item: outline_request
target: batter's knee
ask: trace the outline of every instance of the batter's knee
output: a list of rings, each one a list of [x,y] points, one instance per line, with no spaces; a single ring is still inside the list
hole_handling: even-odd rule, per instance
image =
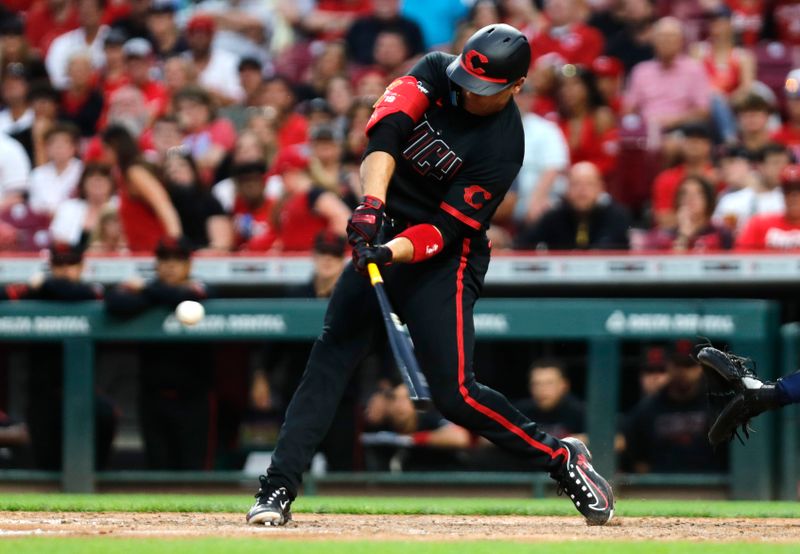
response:
[[[433,400],[436,407],[443,417],[453,423],[459,424],[463,424],[468,416],[470,408],[465,399],[460,392],[458,387],[449,387],[443,390],[438,390],[432,391]]]

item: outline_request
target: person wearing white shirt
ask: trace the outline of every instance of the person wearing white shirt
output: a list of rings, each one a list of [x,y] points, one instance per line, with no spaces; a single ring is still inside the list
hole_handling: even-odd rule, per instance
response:
[[[770,144],[762,150],[757,167],[757,171],[752,174],[746,187],[723,195],[718,202],[712,218],[713,223],[741,230],[752,216],[766,214],[781,214],[785,211],[784,196],[780,186],[780,177],[783,170],[791,161],[790,154],[784,146],[776,144]]]
[[[32,126],[34,119],[34,113],[29,104],[28,97],[28,89],[27,72],[23,64],[14,62],[5,66],[2,73],[2,100],[5,107],[0,113],[0,132],[10,135],[27,130]]]
[[[22,201],[24,194],[27,190],[30,170],[30,160],[22,145],[18,141],[0,132],[0,212],[15,203]]]
[[[537,220],[555,201],[564,192],[565,182],[562,174],[569,167],[569,152],[562,132],[556,124],[533,113],[525,113],[522,118],[525,141],[524,157],[522,166],[515,182],[516,192],[516,200],[513,212],[513,220],[520,224],[530,224]]]
[[[114,193],[114,182],[110,171],[107,166],[90,162],[85,168],[77,186],[77,197],[69,199],[58,205],[50,225],[50,232],[53,242],[72,244],[87,243],[93,234],[97,234],[103,213],[118,207],[118,200]]]
[[[80,27],[60,35],[54,39],[49,48],[45,60],[45,65],[52,84],[59,89],[66,89],[69,83],[67,73],[68,64],[73,55],[82,51],[88,51],[91,57],[93,67],[97,70],[105,66],[104,42],[110,28],[100,23],[103,11],[101,0],[78,0],[78,15]]]
[[[32,211],[49,215],[53,214],[58,206],[74,194],[83,169],[83,163],[76,158],[79,135],[78,129],[73,125],[65,123],[54,125],[45,135],[45,147],[49,162],[34,168],[30,175],[28,193],[28,202]]]
[[[238,70],[239,60],[237,56],[221,49],[211,47],[215,31],[216,25],[212,16],[207,14],[197,14],[190,19],[186,27],[186,34],[192,60],[198,72],[197,83],[212,93],[218,101],[225,105],[243,100],[244,92],[241,86]]]

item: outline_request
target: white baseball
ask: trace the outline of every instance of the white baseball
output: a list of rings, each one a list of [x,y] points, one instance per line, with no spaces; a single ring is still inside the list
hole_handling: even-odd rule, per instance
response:
[[[176,318],[183,324],[189,326],[197,324],[201,320],[203,319],[205,312],[203,305],[195,301],[182,301],[177,307],[175,311]]]

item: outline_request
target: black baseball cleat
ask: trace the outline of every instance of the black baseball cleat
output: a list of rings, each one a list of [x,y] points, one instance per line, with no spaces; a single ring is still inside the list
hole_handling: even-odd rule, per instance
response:
[[[277,488],[269,485],[266,475],[259,476],[260,486],[259,491],[255,494],[256,500],[255,504],[251,507],[246,516],[246,520],[248,524],[259,524],[277,526],[281,526],[286,524],[293,519],[290,509],[292,500],[285,486]]]
[[[586,519],[588,525],[604,525],[612,519],[614,512],[614,500],[612,488],[608,483],[591,465],[591,455],[587,447],[577,438],[569,437],[560,441],[568,453],[566,460],[557,472],[551,473],[551,477],[558,482],[558,494],[566,493],[570,498],[577,509]]]

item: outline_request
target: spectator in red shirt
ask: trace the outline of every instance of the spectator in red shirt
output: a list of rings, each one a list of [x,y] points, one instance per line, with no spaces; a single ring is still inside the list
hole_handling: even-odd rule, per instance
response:
[[[736,121],[729,104],[729,99],[746,94],[751,88],[755,78],[756,68],[755,58],[749,50],[736,46],[731,19],[731,10],[723,4],[709,14],[710,19],[708,40],[693,44],[692,54],[703,66],[709,78],[712,89],[711,114],[723,142],[732,142],[736,137]]]
[[[796,160],[800,160],[800,69],[794,69],[787,76],[784,89],[786,112],[786,119],[780,129],[772,135],[772,140],[780,143],[789,148]]]
[[[351,212],[338,195],[315,185],[309,172],[309,160],[299,147],[292,147],[279,154],[272,169],[281,176],[283,185],[283,195],[277,207],[277,221],[278,245],[283,252],[302,251],[310,251],[313,245],[314,237],[321,231],[326,229],[339,235],[344,235]]]
[[[751,47],[755,46],[761,36],[765,22],[764,18],[765,4],[764,0],[726,0],[733,13],[732,18],[733,27],[737,37],[742,45],[746,47]]]
[[[108,128],[104,131],[102,137],[105,159],[113,166],[118,185],[117,189],[120,200],[119,215],[129,247],[134,252],[151,252],[162,238],[167,237],[177,239],[183,234],[180,219],[163,185],[143,162],[135,140],[125,128],[117,125]]]
[[[33,50],[24,34],[24,24],[22,18],[18,16],[11,16],[0,21],[0,59],[3,65],[14,63],[19,63],[23,65],[30,80],[35,81],[48,79],[47,71],[38,52]]]
[[[52,40],[62,34],[75,29],[79,27],[78,15],[76,4],[73,0],[35,0],[26,14],[25,34],[32,47],[40,52],[42,56],[46,54]]]
[[[140,38],[134,38],[127,41],[123,47],[126,71],[129,83],[140,90],[144,96],[146,109],[148,116],[147,127],[150,127],[156,118],[166,113],[169,102],[169,94],[162,83],[151,78],[153,68],[152,48],[147,40]]]
[[[688,176],[701,176],[715,183],[716,177],[711,154],[713,145],[710,131],[707,125],[700,123],[684,125],[679,131],[681,136],[680,145],[681,164],[663,171],[653,181],[652,206],[655,227],[662,229],[670,229],[676,225],[676,213],[674,209],[676,193],[680,184]]]
[[[558,107],[557,96],[560,74],[565,62],[561,56],[555,53],[551,53],[539,57],[534,64],[530,73],[530,77],[534,93],[531,105],[526,109],[541,117],[553,121],[558,120]]]
[[[785,168],[781,177],[781,184],[784,195],[785,205],[785,213],[773,215],[758,215],[751,218],[742,230],[736,242],[736,250],[793,250],[800,249],[800,165],[790,165]]]
[[[106,62],[102,74],[102,83],[103,95],[106,99],[116,90],[128,83],[125,64],[125,55],[123,51],[123,46],[127,40],[127,37],[122,30],[114,28],[110,30],[104,41],[104,53]]]
[[[91,137],[96,133],[103,110],[104,100],[101,93],[94,85],[94,77],[91,57],[85,53],[73,54],[68,63],[67,72],[69,87],[63,92],[61,102],[60,119],[74,123],[80,130],[82,137]]]
[[[593,61],[591,71],[595,74],[597,87],[606,104],[612,109],[615,114],[620,115],[622,108],[622,88],[624,73],[624,68],[621,62],[616,58],[605,56],[600,56]]]
[[[727,229],[715,226],[711,220],[715,207],[716,190],[712,183],[699,176],[692,175],[686,177],[679,185],[674,199],[675,225],[667,229],[656,229],[646,238],[646,249],[655,250],[694,251],[712,251],[731,248],[733,240]]]
[[[284,16],[290,24],[295,25],[304,32],[318,39],[329,40],[341,38],[351,26],[357,17],[369,15],[372,10],[372,2],[368,0],[317,0],[310,9],[304,10],[299,5],[287,4],[283,10]]]
[[[291,145],[303,143],[307,140],[308,127],[306,119],[294,110],[296,101],[295,94],[289,81],[282,76],[276,75],[266,80],[262,89],[261,105],[275,109],[277,113],[276,123],[278,130],[278,140],[279,148],[283,149]]]
[[[562,68],[558,92],[559,111],[560,119],[559,124],[569,147],[571,163],[587,161],[599,168],[605,180],[615,170],[617,149],[616,118],[612,110],[605,104],[596,84],[594,75],[586,68],[569,64]]]
[[[265,251],[269,250],[275,242],[276,236],[273,220],[274,203],[264,195],[266,167],[263,162],[251,162],[233,165],[232,174],[235,185],[235,193],[232,212],[236,248],[242,250]]]
[[[775,0],[768,13],[772,16],[775,34],[775,38],[780,42],[786,45],[796,46],[800,44],[800,4],[795,0]]]
[[[232,124],[226,119],[216,117],[211,96],[202,88],[195,86],[191,86],[183,89],[174,97],[173,101],[175,113],[184,133],[184,145],[188,148],[196,162],[204,183],[210,183],[217,168],[234,145],[236,138],[236,132]]]
[[[579,20],[582,12],[575,0],[545,0],[545,14],[547,18],[547,23],[539,33],[531,39],[531,44],[534,61],[544,54],[555,52],[562,56],[568,63],[579,64],[589,67],[594,59],[602,54],[604,46],[604,38],[600,32]]]

